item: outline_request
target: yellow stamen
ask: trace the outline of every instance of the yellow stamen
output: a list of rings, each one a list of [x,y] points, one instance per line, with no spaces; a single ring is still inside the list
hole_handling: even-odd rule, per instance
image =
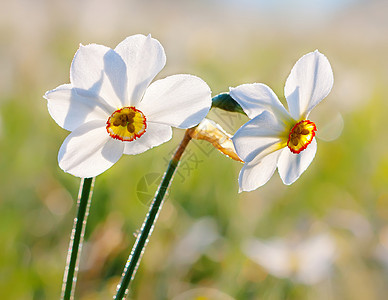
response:
[[[108,133],[112,138],[117,139],[123,141],[132,141],[141,136],[145,133],[146,129],[146,118],[142,112],[134,107],[124,107],[116,111],[108,118],[106,128]]]
[[[306,149],[313,139],[315,135],[316,125],[312,122],[308,120],[302,120],[293,126],[293,127],[290,131],[287,143],[287,145],[291,152],[298,154],[305,149]]]
[[[130,133],[134,133],[135,131],[135,126],[133,124],[129,124],[127,125],[127,129]]]

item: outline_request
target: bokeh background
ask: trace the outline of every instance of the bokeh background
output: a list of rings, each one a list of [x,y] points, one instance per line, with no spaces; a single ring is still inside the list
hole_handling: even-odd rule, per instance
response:
[[[239,194],[237,179],[241,164],[225,157],[204,142],[191,142],[176,176],[137,275],[128,299],[357,299],[385,299],[388,292],[388,111],[387,98],[388,70],[388,1],[367,0],[302,0],[284,1],[224,0],[170,1],[98,0],[15,0],[1,3],[0,15],[0,299],[59,299],[70,231],[75,214],[79,180],[63,172],[57,165],[57,152],[68,132],[58,127],[48,114],[43,93],[69,81],[69,66],[79,44],[100,43],[113,48],[127,36],[138,33],[151,34],[161,42],[167,54],[167,65],[157,78],[179,73],[191,73],[205,79],[215,95],[243,83],[263,82],[272,87],[282,100],[284,83],[293,65],[303,55],[318,48],[332,63],[335,81],[332,92],[316,109],[311,118],[317,122],[320,136],[316,158],[299,180],[291,186],[284,186],[276,173],[265,186],[253,192]],[[169,158],[183,136],[183,130],[175,130],[173,140],[138,156],[125,156],[107,172],[97,177],[82,256],[75,299],[111,299],[132,245]],[[248,118],[215,110],[208,115],[233,134]]]

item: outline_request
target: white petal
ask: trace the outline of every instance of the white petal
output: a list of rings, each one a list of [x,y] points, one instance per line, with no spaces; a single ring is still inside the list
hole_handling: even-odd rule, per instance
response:
[[[248,162],[252,160],[259,155],[262,156],[280,149],[282,140],[281,134],[284,134],[285,129],[281,123],[276,119],[274,115],[267,111],[265,111],[245,124],[236,132],[232,138],[237,154],[243,161]]]
[[[254,159],[253,161],[245,163],[239,175],[239,184],[240,188],[239,192],[246,191],[250,191],[254,190],[263,185],[271,178],[276,168],[278,159],[282,151],[280,150],[267,155],[263,158],[259,159]]]
[[[329,114],[326,114],[322,115],[322,119],[324,118],[324,123],[323,120],[322,120],[323,126],[319,126],[319,122],[315,122],[315,124],[319,127],[319,131],[316,132],[319,139],[319,140],[328,141],[333,141],[335,140],[341,135],[344,128],[344,121],[343,117],[340,112],[334,112],[334,111]]]
[[[132,155],[141,153],[147,150],[166,142],[171,139],[172,135],[172,131],[171,127],[166,125],[155,123],[147,122],[147,128],[145,133],[139,138],[133,141],[129,142],[125,142],[124,154],[128,154]]]
[[[285,95],[291,116],[296,120],[305,119],[313,108],[328,95],[333,85],[333,73],[329,62],[325,56],[316,50],[303,56],[294,66],[286,82],[285,89]]]
[[[164,66],[166,62],[166,58],[164,50],[161,44],[156,39],[152,39],[150,35],[146,36],[138,34],[128,37],[115,48],[115,51],[120,54],[127,67],[127,92],[129,104],[131,106],[137,106],[145,91],[149,84]]]
[[[71,131],[75,129],[83,124],[92,120],[105,120],[105,122],[114,109],[103,100],[97,96],[84,90],[73,88],[71,84],[64,84],[51,91],[46,92],[45,97],[47,100],[48,109],[51,116],[56,122],[60,126],[65,129]]]
[[[300,153],[296,154],[292,153],[288,148],[284,148],[279,158],[278,165],[278,171],[282,180],[284,184],[289,185],[296,181],[300,176],[308,167],[314,158],[317,149],[317,145],[315,137],[307,148]]]
[[[59,151],[58,157],[59,165],[63,170],[75,176],[84,178],[97,176],[109,168],[120,159],[123,153],[124,146],[123,142],[111,138],[108,134],[105,127],[105,121],[97,120],[86,123],[75,130],[66,138]]]
[[[275,276],[282,278],[289,277],[293,271],[290,265],[290,251],[286,243],[282,240],[277,238],[267,241],[257,239],[253,239],[246,241],[243,245],[243,250],[246,255],[251,259],[258,264],[262,266],[270,273]]]
[[[237,101],[243,109],[246,114],[252,119],[257,116],[265,110],[271,111],[273,113],[279,118],[282,119],[284,118],[289,119],[290,117],[288,113],[276,95],[267,85],[259,83],[252,84],[244,84],[239,86],[235,88],[230,88],[230,93],[231,97]]]
[[[81,45],[74,57],[71,67],[70,73],[70,77],[73,87],[87,90],[91,93],[98,95],[111,105],[117,109],[126,106],[126,89],[127,83],[126,66],[120,55],[110,48],[101,45],[93,44],[85,46]]]
[[[138,107],[145,115],[147,120],[180,128],[188,128],[198,124],[207,114],[211,105],[211,91],[207,84],[200,78],[190,75],[181,75],[170,76],[164,79],[156,81],[150,85]]]
[[[333,262],[335,258],[336,246],[333,239],[327,234],[321,234],[312,237],[299,245],[296,250],[296,253],[300,262],[300,266],[296,275],[298,281],[307,284],[315,284],[329,275]]]

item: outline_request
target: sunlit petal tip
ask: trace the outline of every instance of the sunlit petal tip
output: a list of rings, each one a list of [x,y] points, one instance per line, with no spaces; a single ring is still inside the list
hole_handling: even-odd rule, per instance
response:
[[[239,174],[239,186],[241,191],[253,191],[267,183],[272,176],[275,171],[277,166],[277,162],[282,151],[277,151],[268,155],[263,158],[259,158],[255,159],[251,162],[245,163]]]
[[[76,53],[74,54],[77,55],[77,54],[81,49],[81,51],[83,50],[87,50],[88,48],[99,47],[99,46],[108,48],[108,47],[94,43],[84,44],[80,43]]]
[[[97,96],[86,91],[81,91],[73,88],[71,84],[63,84],[52,90],[45,93],[44,97],[47,101],[47,105],[49,113],[56,123],[63,128],[70,131],[75,129],[83,124],[92,120],[106,120],[110,113],[111,107],[108,105],[101,99]]]
[[[246,192],[250,192],[255,190],[259,188],[265,184],[266,182],[262,184],[258,185],[250,186],[246,185],[246,183],[242,182],[242,179],[241,181],[239,177],[239,188],[238,193]]]
[[[50,95],[58,89],[58,86],[57,88],[50,90],[46,91],[44,95],[43,96],[44,99],[48,100],[50,99]],[[71,86],[69,83],[69,87],[71,90]]]
[[[46,91],[44,95],[42,97],[47,100],[48,100],[49,96],[55,89],[50,90]]]
[[[252,119],[260,114],[264,111],[269,111],[275,115],[280,119],[290,119],[289,113],[286,110],[283,105],[279,100],[277,96],[270,87],[264,84],[260,83],[253,83],[249,84],[243,84],[236,87],[230,90],[230,96],[237,101],[243,109],[247,116]]]
[[[73,57],[72,63],[72,65],[75,59],[79,53],[81,51],[86,48],[87,48],[88,45],[85,45],[81,43],[79,43],[78,49],[76,51]]]
[[[235,87],[229,87],[229,93],[232,97],[233,99],[237,101],[237,96],[233,97],[233,95],[235,92],[236,91],[241,87],[246,85],[250,85],[248,84],[242,84],[240,85],[239,85]]]
[[[239,186],[238,193],[246,192],[250,192],[255,190],[259,188],[265,184],[266,182],[260,185],[250,186],[247,185],[239,179]]]
[[[279,174],[282,180],[285,185],[289,185],[295,182],[306,170],[314,159],[317,149],[317,145],[315,137],[309,146],[299,154],[295,154],[291,152],[288,148],[284,148],[281,152],[277,165]]]
[[[158,73],[162,70],[166,63],[166,55],[163,47],[159,41],[150,36],[146,36],[141,34],[137,34],[128,37],[116,46],[115,51],[117,53],[121,56],[126,65],[127,69],[126,73],[127,81],[126,92],[129,103],[129,106],[134,106],[136,107],[142,98],[148,86]]]

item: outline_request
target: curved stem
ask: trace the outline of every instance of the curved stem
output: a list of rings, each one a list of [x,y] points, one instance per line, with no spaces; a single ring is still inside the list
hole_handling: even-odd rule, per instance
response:
[[[95,177],[93,178],[85,178],[81,179],[80,188],[77,203],[77,215],[74,221],[73,227],[69,244],[68,253],[64,275],[62,289],[61,299],[65,300],[74,299],[74,292],[77,279],[80,252],[81,253],[84,236],[91,200]]]
[[[191,139],[191,135],[190,134],[193,129],[187,129],[181,143],[170,161],[161,183],[147,215],[144,221],[140,232],[133,247],[122,274],[121,281],[117,288],[117,292],[114,299],[119,300],[125,299],[128,292],[128,288],[130,283],[134,278],[146,246],[152,233],[155,224],[163,204],[165,194],[171,182],[182,155],[187,145]]]

